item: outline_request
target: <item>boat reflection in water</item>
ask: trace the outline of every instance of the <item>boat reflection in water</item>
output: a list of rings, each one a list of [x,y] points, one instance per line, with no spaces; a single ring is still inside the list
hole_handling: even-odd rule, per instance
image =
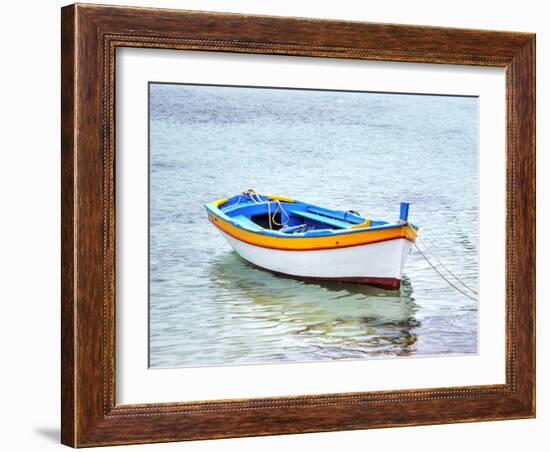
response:
[[[218,317],[235,325],[229,337],[218,339],[230,346],[225,357],[225,364],[310,361],[341,359],[359,359],[390,356],[406,356],[413,352],[417,339],[415,332],[420,323],[414,318],[418,307],[414,302],[410,281],[405,276],[399,291],[388,291],[362,285],[331,283],[310,283],[279,276],[257,269],[238,257],[235,253],[228,253],[217,257],[212,263],[210,269],[211,288],[221,296],[215,300],[217,314],[210,320],[215,324]]]

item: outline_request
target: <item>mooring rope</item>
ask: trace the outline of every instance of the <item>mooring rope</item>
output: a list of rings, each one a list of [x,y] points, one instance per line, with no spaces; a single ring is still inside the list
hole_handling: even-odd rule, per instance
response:
[[[477,297],[472,296],[471,294],[466,292],[459,287],[447,278],[432,262],[429,258],[419,247],[416,241],[421,241],[423,245],[437,262],[460,284],[468,290],[477,296],[478,292],[469,286],[458,276],[449,269],[433,252],[423,240],[419,240],[418,235],[413,243],[420,254],[438,275],[452,287],[465,296],[474,301],[477,301]],[[409,226],[413,231],[414,229],[409,223]]]
[[[429,259],[420,249],[416,243],[414,243],[415,248],[416,248],[421,255],[426,261],[434,270],[438,275],[452,287],[465,296],[474,301],[477,301],[477,298],[472,296],[468,293],[459,288],[458,286],[454,284],[444,275],[440,272],[437,268]]]
[[[420,240],[423,246],[439,264],[463,286],[477,296],[478,292],[477,291],[469,286],[459,277],[448,268],[435,254],[428,246],[425,242],[424,240]]]

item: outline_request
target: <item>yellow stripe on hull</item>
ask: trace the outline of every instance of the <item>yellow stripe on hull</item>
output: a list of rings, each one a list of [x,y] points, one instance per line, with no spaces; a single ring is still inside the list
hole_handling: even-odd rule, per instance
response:
[[[216,227],[235,238],[244,242],[261,247],[284,250],[297,251],[341,248],[361,245],[389,240],[404,238],[409,240],[414,241],[416,237],[416,231],[408,225],[405,225],[393,228],[359,231],[352,233],[346,233],[327,236],[300,238],[295,238],[275,237],[251,232],[235,226],[209,212],[209,219]]]

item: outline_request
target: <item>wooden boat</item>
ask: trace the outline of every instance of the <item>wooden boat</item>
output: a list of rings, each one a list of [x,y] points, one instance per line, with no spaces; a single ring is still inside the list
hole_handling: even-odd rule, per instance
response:
[[[412,245],[416,237],[418,228],[408,222],[408,203],[401,203],[399,221],[391,222],[366,218],[354,211],[333,210],[286,197],[258,194],[251,189],[238,195],[205,204],[210,222],[216,227],[238,255],[255,266],[283,275],[305,279],[322,280],[366,284],[386,289],[399,289],[404,266]]]

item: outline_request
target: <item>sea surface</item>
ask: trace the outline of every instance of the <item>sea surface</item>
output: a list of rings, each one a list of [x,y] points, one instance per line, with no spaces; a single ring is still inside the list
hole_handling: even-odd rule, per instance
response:
[[[449,268],[473,287],[478,287],[478,99],[466,97],[160,84],[150,84],[150,175],[149,367],[178,367],[406,357],[478,353],[478,302],[465,296],[445,282],[414,248],[408,259],[400,291],[388,291],[357,285],[307,283],[274,275],[250,266],[236,255],[207,218],[203,204],[253,188],[260,193],[279,194],[337,209],[353,209],[374,219],[397,220],[400,200],[411,202],[409,219],[420,227],[420,240]]]

